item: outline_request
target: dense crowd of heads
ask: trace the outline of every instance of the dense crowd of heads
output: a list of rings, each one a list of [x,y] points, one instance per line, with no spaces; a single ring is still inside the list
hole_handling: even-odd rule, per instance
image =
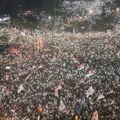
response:
[[[36,32],[18,30],[16,29],[11,34],[17,37],[16,41],[12,40],[9,44],[12,43],[12,48],[16,49],[15,53],[10,51],[11,48],[0,54],[0,58],[1,62],[0,67],[1,67],[0,72],[0,114],[3,119],[14,120],[79,120],[77,119],[86,120],[91,119],[94,112],[97,111],[100,120],[120,120],[120,97],[119,93],[120,87],[120,33],[119,31],[114,31],[110,33],[101,32],[89,33],[75,35],[66,33],[59,34],[51,33],[52,34],[47,33],[41,34],[37,34],[43,42],[42,50],[35,50],[37,49],[34,41],[36,37]],[[74,117],[78,114],[78,118]],[[14,30],[9,29],[9,32]]]

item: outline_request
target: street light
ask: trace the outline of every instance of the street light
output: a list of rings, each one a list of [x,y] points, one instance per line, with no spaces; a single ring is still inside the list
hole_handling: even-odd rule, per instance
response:
[[[48,19],[51,20],[52,18],[53,17],[49,16]]]
[[[93,14],[93,10],[91,10],[90,9],[89,14]]]
[[[93,15],[93,10],[89,10],[88,15],[89,13],[88,17],[89,15],[91,20],[91,15]],[[90,33],[90,25],[91,21],[89,20],[87,21],[89,21],[88,25],[89,23],[88,30]],[[89,34],[88,33],[88,35],[89,35]]]
[[[120,8],[116,8],[116,12],[119,12],[120,10]]]

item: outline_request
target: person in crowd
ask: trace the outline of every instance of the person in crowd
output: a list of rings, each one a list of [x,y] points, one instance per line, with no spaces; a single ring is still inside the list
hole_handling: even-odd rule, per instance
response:
[[[80,39],[70,35],[61,37],[55,34],[52,39],[48,39],[46,43],[46,39],[41,39],[37,35],[35,41],[33,41],[33,37],[29,37],[36,34],[35,32],[27,31],[24,36],[20,34],[22,30],[16,29],[16,33],[13,33],[13,29],[11,34],[15,36],[19,36],[19,39],[15,40],[12,40],[14,44],[20,44],[20,50],[17,54],[17,58],[14,52],[18,50],[10,47],[10,53],[4,53],[0,54],[0,107],[0,112],[1,120],[63,120],[120,120],[120,104],[120,96],[119,92],[120,86],[120,59],[117,54],[119,51],[120,39],[119,41],[120,35],[118,31],[116,34],[105,35],[108,33],[102,33],[96,32],[91,33],[88,40],[87,33],[81,35]],[[33,54],[34,50],[34,44],[37,52],[36,56]],[[11,29],[4,30],[10,33]],[[50,34],[48,38],[51,38]],[[97,36],[97,39],[94,37]]]

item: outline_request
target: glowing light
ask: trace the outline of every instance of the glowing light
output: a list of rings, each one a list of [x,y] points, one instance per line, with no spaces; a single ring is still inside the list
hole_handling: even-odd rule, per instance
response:
[[[52,18],[53,17],[49,16],[48,19],[51,20]]]
[[[89,14],[93,14],[93,11],[91,10],[90,9]]]
[[[120,8],[116,8],[116,12],[119,12],[120,10]]]

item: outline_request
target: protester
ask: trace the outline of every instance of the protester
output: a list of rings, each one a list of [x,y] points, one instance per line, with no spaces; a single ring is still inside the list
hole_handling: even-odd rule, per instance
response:
[[[11,28],[7,29],[1,30],[1,36],[3,32],[9,32],[12,36],[8,43],[12,46],[0,54],[0,79],[1,77],[0,86],[0,115],[3,119],[16,120],[99,120],[120,120],[120,105],[119,107],[120,99],[119,91],[120,87],[120,59],[117,54],[120,50],[119,48],[120,42],[120,30],[115,35],[114,31],[109,35],[104,32],[94,32],[75,35],[67,33],[63,37],[63,33],[59,34],[53,33],[48,32],[48,38],[45,37],[47,33],[40,33],[40,35],[35,36],[35,31],[28,30],[21,36],[22,31],[18,28],[14,33]],[[36,55],[34,49],[41,50]],[[13,47],[19,43],[19,53],[18,48]],[[35,45],[36,39],[40,41]]]

